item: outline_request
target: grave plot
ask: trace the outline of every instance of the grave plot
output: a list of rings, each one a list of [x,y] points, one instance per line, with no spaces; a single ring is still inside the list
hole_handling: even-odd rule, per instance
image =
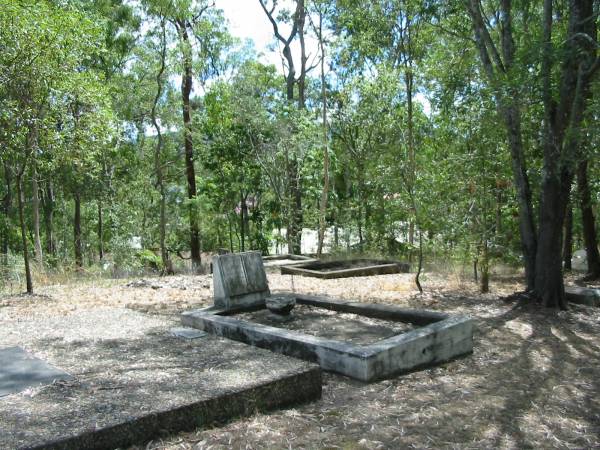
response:
[[[317,259],[306,256],[299,255],[285,254],[279,255],[262,256],[264,266],[266,270],[274,269],[273,270],[279,269],[282,266],[293,266],[318,261]]]
[[[409,264],[405,263],[373,259],[347,259],[349,260],[318,261],[295,265],[296,266],[281,266],[281,274],[297,275],[314,277],[324,279],[379,275],[383,274],[404,273],[409,272],[410,268]]]
[[[323,369],[339,373],[364,381],[372,381],[452,359],[461,355],[471,353],[473,348],[473,322],[467,316],[454,316],[428,311],[403,309],[388,305],[338,301],[327,298],[292,294],[281,294],[271,297],[261,260],[260,265],[245,269],[255,261],[258,254],[243,253],[221,256],[213,260],[215,265],[215,303],[213,307],[182,313],[181,320],[184,325],[291,356],[319,363]],[[256,286],[260,286],[261,300],[255,296]],[[237,270],[226,270],[233,266]],[[224,302],[223,298],[234,300]]]
[[[402,309],[390,305],[343,302],[321,297],[286,294],[293,297],[296,303],[326,310],[357,315],[373,319],[383,319],[387,326],[380,322],[377,332],[367,338],[367,343],[354,343],[352,333],[344,333],[343,327],[337,327],[336,339],[316,336],[306,332],[307,320],[299,325],[300,331],[293,330],[293,315],[289,322],[265,324],[266,313],[255,305],[245,308],[241,307],[231,310],[212,308],[182,313],[182,321],[184,325],[197,328],[214,334],[310,361],[318,362],[321,368],[368,382],[389,377],[446,361],[473,352],[473,324],[471,318],[464,316],[454,316],[428,311]],[[386,338],[386,334],[394,329],[394,321],[398,332]],[[245,313],[244,319],[259,318],[255,321],[239,319],[240,313]],[[253,316],[247,313],[252,310],[260,312]],[[320,320],[327,326],[327,318]]]
[[[0,397],[0,449],[42,448],[47,449],[91,449],[124,448],[175,432],[189,430],[261,411],[318,399],[321,394],[321,372],[319,366],[264,350],[212,336],[192,335],[189,330],[173,328],[174,322],[170,319],[158,318],[126,310],[114,308],[80,312],[72,316],[48,317],[35,317],[27,321],[5,320],[0,330],[0,342],[12,345],[19,343],[32,354],[69,373],[71,377],[63,377],[53,373],[42,382],[49,384],[31,386],[25,391]]]

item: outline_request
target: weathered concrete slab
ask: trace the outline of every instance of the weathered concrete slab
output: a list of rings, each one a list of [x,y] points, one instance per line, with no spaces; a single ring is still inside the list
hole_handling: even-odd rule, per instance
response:
[[[195,327],[214,334],[310,361],[318,362],[323,369],[343,374],[364,381],[372,381],[449,360],[464,354],[471,353],[473,348],[473,322],[468,316],[450,316],[428,311],[410,311],[389,305],[377,305],[340,302],[323,297],[295,295],[297,303],[324,307],[328,309],[386,318],[390,320],[401,318],[412,323],[428,324],[414,330],[368,345],[357,345],[346,342],[322,338],[267,325],[263,325],[236,319],[235,315],[223,316],[210,311],[193,311],[182,314],[182,322],[187,326]]]
[[[133,329],[90,332],[86,326],[91,319],[110,328],[115,315],[109,310],[82,312],[81,328],[74,328],[80,322],[69,317],[48,319],[44,317],[32,318],[32,323],[23,327],[34,329],[56,324],[71,325],[66,337],[40,338],[28,332],[19,336],[19,323],[3,323],[0,338],[12,342],[16,339],[22,340],[27,348],[35,348],[55,364],[68,370],[74,377],[68,381],[30,389],[25,393],[14,394],[0,398],[0,449],[93,449],[124,448],[136,444],[142,445],[152,439],[168,434],[197,428],[266,410],[318,399],[321,394],[321,369],[316,365],[232,341],[209,336],[203,339],[185,340],[170,335],[171,321],[126,311],[119,313]]]
[[[586,288],[580,287],[570,286],[565,288],[566,297],[568,301],[573,303],[596,307],[600,306],[600,289]]]
[[[352,260],[319,261],[300,264],[293,266],[281,266],[281,274],[296,275],[314,277],[324,279],[328,279],[376,275],[400,273],[406,273],[410,271],[410,265],[406,263],[371,259],[354,259]]]
[[[246,306],[264,303],[264,299],[270,294],[261,254],[257,252],[247,252],[213,256],[213,262],[214,306],[228,309],[240,306]]]
[[[173,328],[169,330],[171,334],[177,337],[185,339],[196,339],[208,336],[208,333],[200,331],[196,329],[192,328],[176,327],[178,328]]]
[[[65,372],[52,366],[28,353],[20,347],[11,347],[0,349],[0,397],[15,393],[20,392],[30,387],[48,384],[58,380],[69,380],[73,377]]]

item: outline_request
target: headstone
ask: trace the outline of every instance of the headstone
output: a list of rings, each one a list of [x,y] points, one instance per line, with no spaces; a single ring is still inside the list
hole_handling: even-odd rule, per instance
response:
[[[0,349],[0,397],[20,392],[30,387],[39,385],[50,384],[56,380],[68,380],[72,378],[69,374],[59,369],[54,368],[43,361],[31,355],[19,347],[11,347]]]
[[[586,250],[581,249],[574,252],[571,261],[571,265],[573,270],[587,272],[588,268],[587,259],[587,254]]]
[[[244,252],[213,256],[213,269],[214,303],[216,307],[227,309],[264,304],[265,300],[270,294],[262,258],[260,252]]]

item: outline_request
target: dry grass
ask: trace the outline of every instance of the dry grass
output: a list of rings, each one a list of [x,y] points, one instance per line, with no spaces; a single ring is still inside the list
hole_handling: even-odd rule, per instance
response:
[[[477,325],[473,355],[444,365],[373,384],[365,384],[337,375],[325,374],[322,401],[274,412],[149,443],[147,449],[320,448],[362,449],[372,448],[600,448],[600,310],[579,305],[560,313],[541,310],[535,306],[519,307],[505,302],[500,298],[522,288],[518,278],[507,276],[493,280],[490,294],[479,295],[474,284],[458,276],[450,278],[427,274],[422,278],[426,293],[421,296],[415,292],[410,275],[403,274],[336,280],[324,280],[268,274],[271,290],[293,290],[309,294],[324,294],[339,298],[388,303],[473,315]],[[212,292],[209,276],[151,279],[141,287],[127,287],[127,281],[111,282],[100,281],[40,289],[41,298],[9,297],[0,301],[3,313],[24,318],[34,314],[69,314],[77,310],[110,306],[134,309],[145,313],[171,316],[184,309],[210,304]]]

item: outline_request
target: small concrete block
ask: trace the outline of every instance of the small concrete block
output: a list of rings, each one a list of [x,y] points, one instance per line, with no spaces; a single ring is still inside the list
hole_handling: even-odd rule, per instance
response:
[[[0,397],[20,392],[30,387],[49,384],[56,380],[71,380],[72,376],[61,370],[53,367],[41,360],[31,355],[19,347],[12,347],[8,348],[0,349]]]
[[[218,307],[228,309],[243,306],[249,306],[263,304],[266,297],[270,295],[269,289],[261,255],[258,251],[213,256],[214,305]]]
[[[271,297],[265,300],[266,306],[270,312],[279,315],[289,315],[291,311],[295,306],[296,302],[295,298],[287,296],[288,297]]]
[[[195,339],[207,336],[208,333],[192,328],[173,328],[168,331],[176,337],[178,337],[191,340],[191,339]]]

